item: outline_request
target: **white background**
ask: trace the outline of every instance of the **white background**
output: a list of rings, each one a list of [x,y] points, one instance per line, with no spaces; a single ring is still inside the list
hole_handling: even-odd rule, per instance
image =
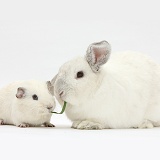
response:
[[[32,0],[22,1],[0,0],[0,87],[17,80],[32,79],[47,80],[51,80],[58,71],[58,68],[66,61],[76,56],[85,54],[86,49],[90,43],[103,40],[107,40],[111,44],[113,52],[117,51],[130,50],[139,51],[149,55],[160,64],[160,16],[159,1],[149,0],[123,0],[119,1],[111,0],[92,0],[78,1],[74,0],[44,1],[38,1]],[[54,128],[31,128],[23,129],[12,126],[0,126],[0,160],[15,159],[92,159],[103,159],[107,160],[114,159],[160,159],[160,129],[136,130],[132,129],[128,130],[114,130],[92,131],[82,131],[70,129],[71,123],[64,115],[53,115],[52,122],[58,127]],[[56,111],[61,109],[58,102]]]

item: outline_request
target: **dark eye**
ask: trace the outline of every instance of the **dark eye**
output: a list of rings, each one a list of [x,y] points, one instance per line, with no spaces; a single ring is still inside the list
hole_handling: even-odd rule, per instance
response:
[[[33,100],[38,100],[38,96],[35,94],[32,96]]]
[[[77,78],[82,78],[84,75],[83,71],[79,71],[78,73],[77,71]]]

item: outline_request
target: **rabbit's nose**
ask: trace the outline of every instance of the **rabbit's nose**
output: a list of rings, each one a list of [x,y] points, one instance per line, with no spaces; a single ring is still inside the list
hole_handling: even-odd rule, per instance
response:
[[[60,98],[61,97],[64,95],[64,91],[60,91],[59,94]]]

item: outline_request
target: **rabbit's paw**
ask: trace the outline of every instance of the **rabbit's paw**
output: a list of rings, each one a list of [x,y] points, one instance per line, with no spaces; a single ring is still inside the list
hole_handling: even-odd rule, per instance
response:
[[[93,122],[89,121],[85,120],[87,121],[83,121],[78,124],[76,128],[78,129],[87,130],[100,130],[104,128],[100,123]]]
[[[137,127],[141,129],[148,128],[153,128],[154,127],[151,121],[147,120],[144,120],[142,124]]]
[[[71,128],[77,129],[78,125],[83,121],[74,121],[72,124]]]

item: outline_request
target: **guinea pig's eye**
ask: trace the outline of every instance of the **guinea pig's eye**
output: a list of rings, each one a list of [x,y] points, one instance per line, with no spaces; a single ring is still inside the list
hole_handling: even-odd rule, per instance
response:
[[[78,73],[77,71],[77,78],[82,78],[84,75],[83,71],[79,71]]]
[[[35,94],[32,96],[33,100],[38,100],[38,96]]]

